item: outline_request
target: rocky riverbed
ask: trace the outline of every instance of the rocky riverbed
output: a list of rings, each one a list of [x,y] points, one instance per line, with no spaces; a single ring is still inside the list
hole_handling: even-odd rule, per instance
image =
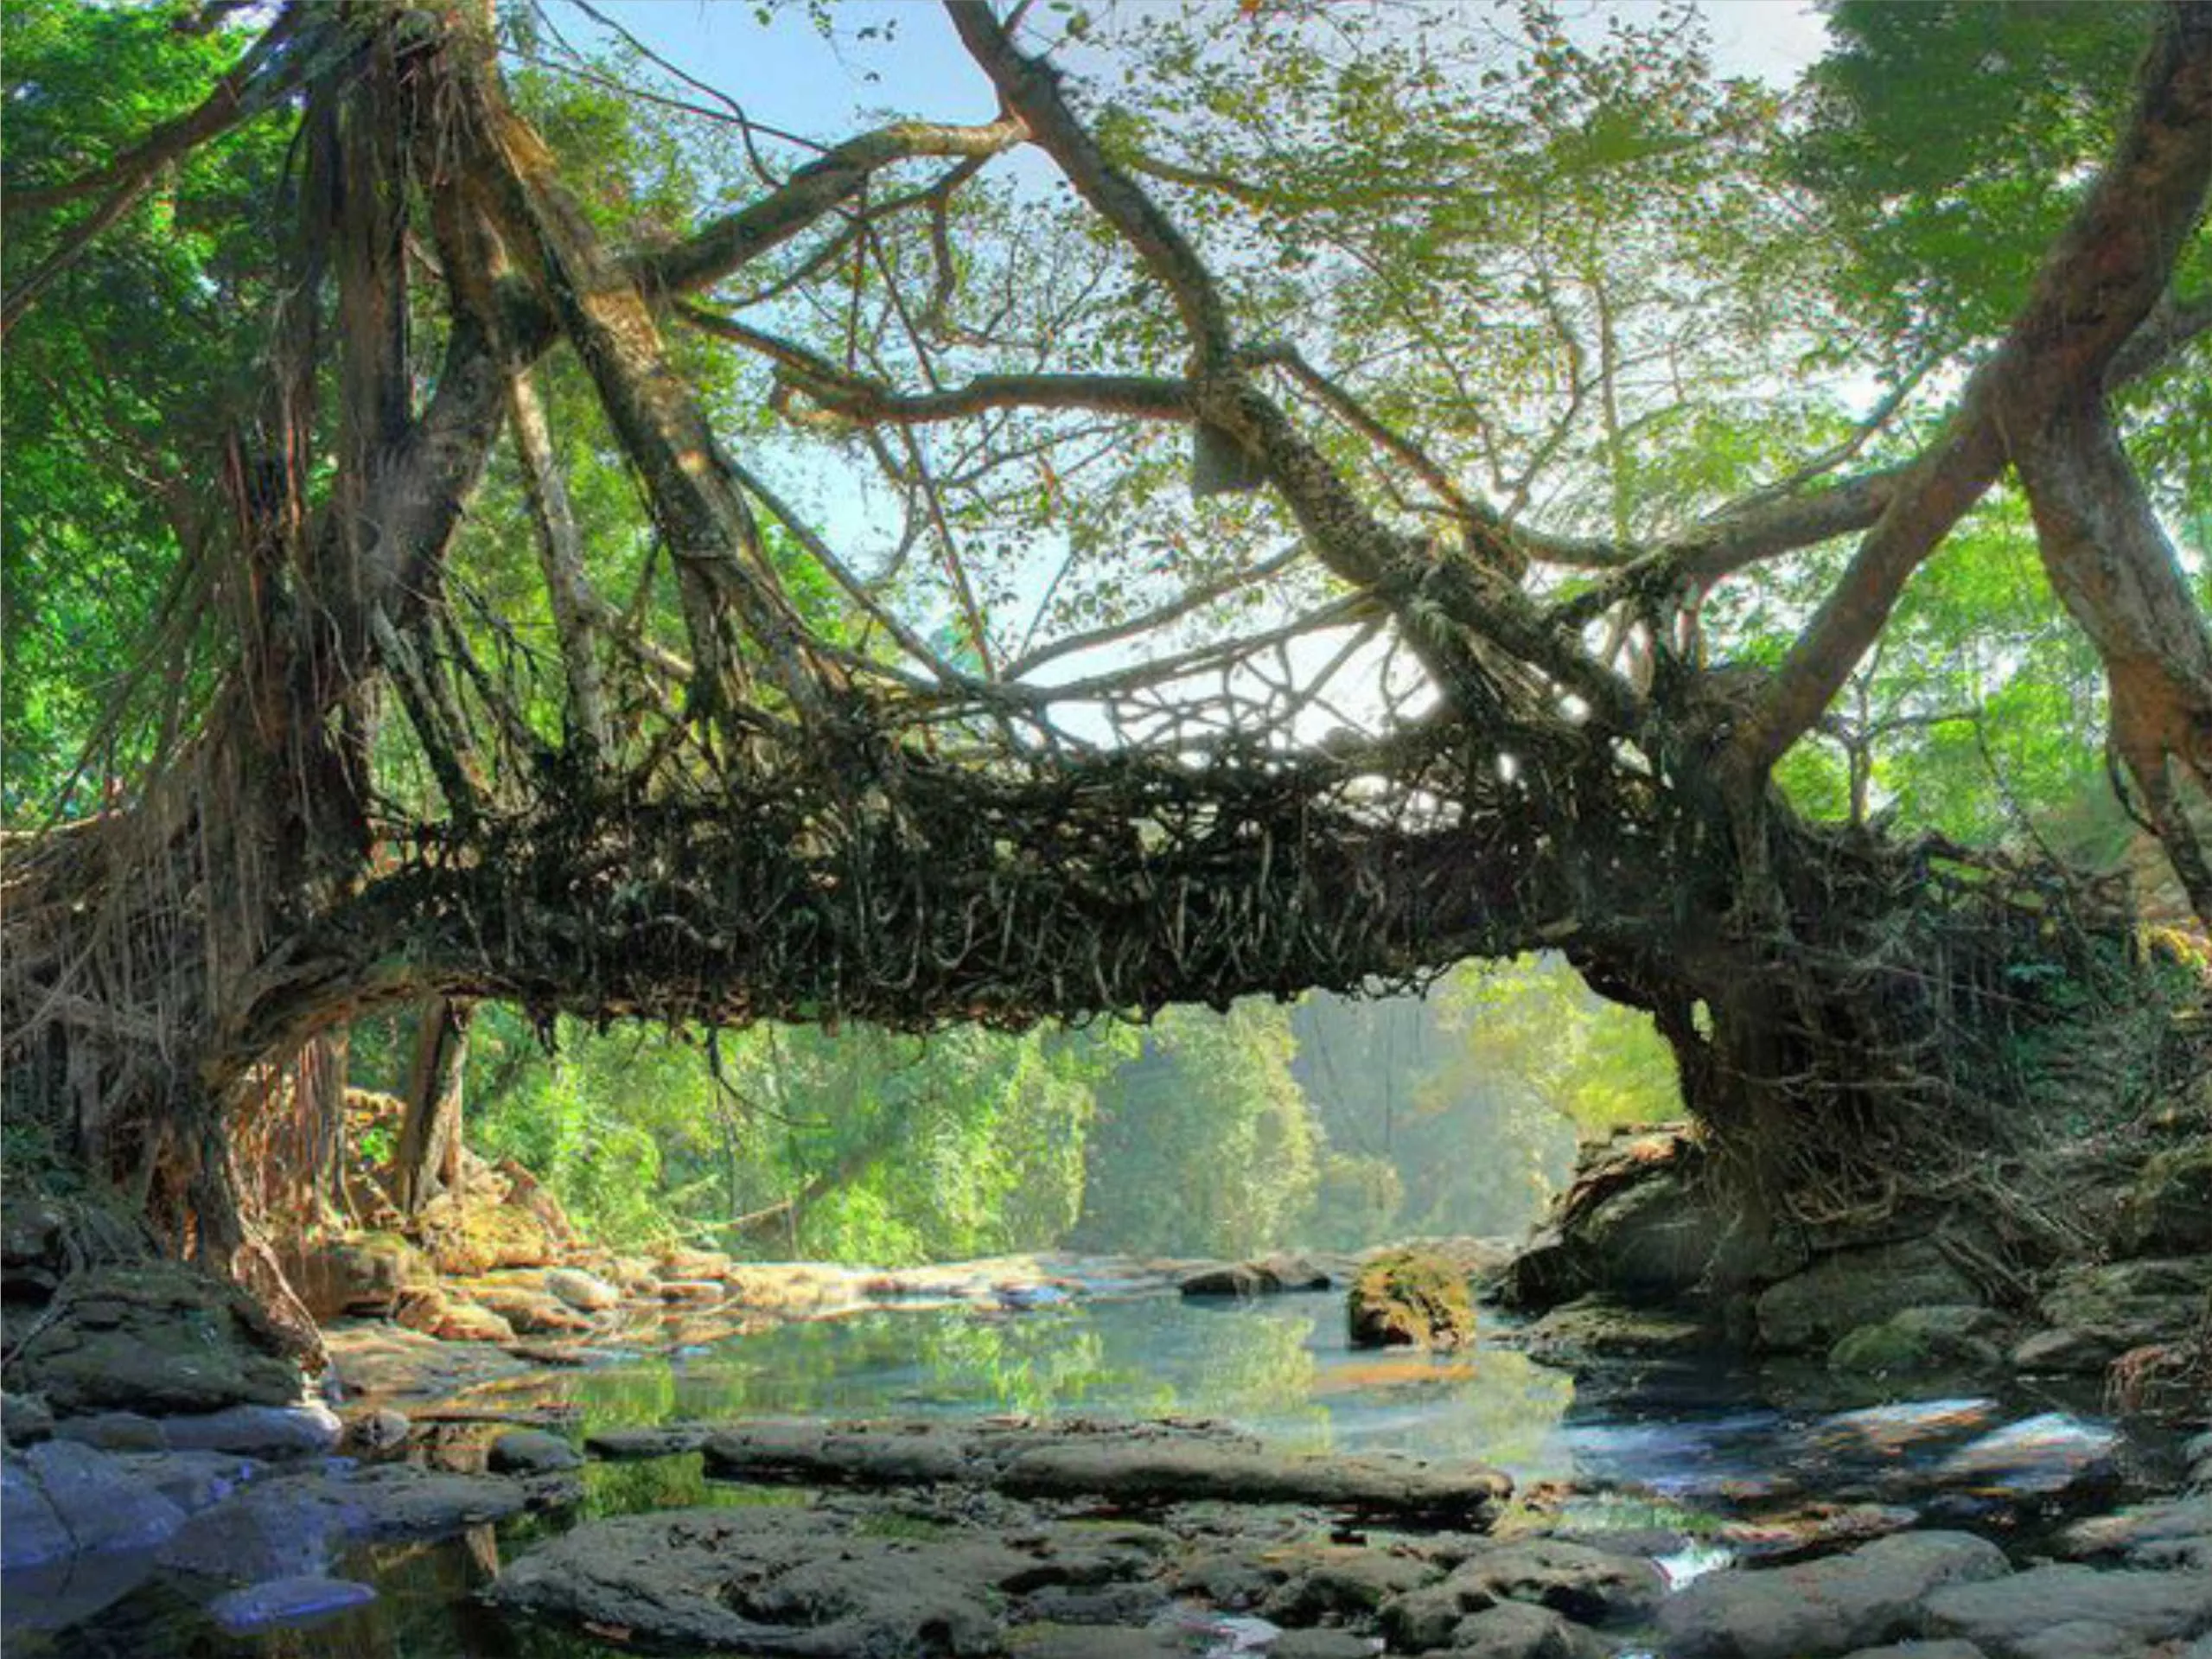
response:
[[[2212,1280],[2191,1158],[2155,1159],[2119,1199],[2118,1249],[1994,1296],[1970,1241],[1928,1231],[1747,1247],[1699,1209],[1690,1143],[1658,1135],[1604,1151],[1533,1246],[1430,1241],[1418,1260],[1286,1254],[1227,1263],[1037,1256],[896,1271],[742,1261],[698,1249],[633,1257],[590,1247],[522,1172],[475,1167],[471,1202],[408,1237],[367,1232],[299,1244],[284,1265],[322,1328],[311,1343],[233,1290],[128,1252],[86,1266],[80,1221],[35,1203],[11,1207],[4,1237],[10,1335],[0,1597],[10,1653],[257,1653],[280,1630],[312,1649],[437,1655],[679,1649],[821,1655],[1474,1654],[1498,1659],[1655,1655],[1689,1659],[2212,1659],[2212,1439],[2183,1356]],[[2111,1418],[2099,1384],[2135,1384],[2164,1417]]]
[[[1127,1264],[987,1264],[931,1273],[895,1308],[775,1323],[675,1353],[622,1347],[634,1301],[592,1311],[591,1339],[565,1364],[362,1320],[332,1332],[338,1401],[157,1414],[5,1403],[9,1651],[247,1652],[272,1629],[341,1651],[381,1651],[403,1618],[415,1653],[521,1652],[556,1631],[566,1653],[651,1647],[805,1654],[1374,1654],[1826,1656],[1900,1651],[1942,1659],[2200,1656],[2212,1639],[2212,1440],[2139,1435],[2012,1389],[1839,1407],[1833,1374],[1756,1376],[1668,1339],[1639,1350],[1617,1325],[1572,1352],[1557,1325],[1482,1311],[1471,1348],[1367,1356],[1346,1344],[1339,1264],[1284,1258],[1137,1275]],[[885,1276],[794,1273],[883,1298]],[[1176,1414],[1143,1409],[1171,1387]]]

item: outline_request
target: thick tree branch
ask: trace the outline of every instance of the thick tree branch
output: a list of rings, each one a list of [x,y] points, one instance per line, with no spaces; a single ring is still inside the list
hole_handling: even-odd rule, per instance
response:
[[[2200,916],[2212,922],[2212,874],[2173,784],[2176,767],[2203,789],[2212,789],[2212,635],[2099,393],[2088,391],[2060,411],[2015,454],[2035,520],[2045,572],[2067,609],[2095,645],[2109,679],[2112,743],[2142,792],[2171,861]]]
[[[1814,724],[1886,623],[1906,581],[2002,471],[2011,444],[2037,432],[2057,408],[2086,390],[2100,394],[2108,368],[2164,295],[2178,255],[2199,221],[2212,169],[2212,0],[2180,0],[2165,10],[2139,80],[2136,106],[2113,155],[2043,265],[2030,298],[1993,358],[1974,374],[1945,434],[1910,467],[1876,524],[1731,744],[1727,761],[1741,778],[1757,779]]]
[[[543,145],[504,105],[485,72],[456,79],[469,114],[466,127],[485,206],[512,255],[522,265],[591,375],[615,432],[637,469],[656,525],[675,562],[695,668],[690,691],[698,711],[736,742],[749,654],[732,625],[739,622],[795,709],[818,711],[833,680],[777,577],[753,516],[719,463],[712,435],[698,403],[667,359],[644,295],[631,275],[608,258],[590,227],[558,189]]]
[[[1192,418],[1187,390],[1182,381],[1162,376],[1055,373],[980,375],[962,385],[921,393],[902,393],[877,381],[852,374],[811,349],[688,302],[677,307],[677,315],[704,331],[766,357],[777,365],[781,383],[775,406],[797,424],[919,425],[965,418],[991,411],[1019,408],[1088,411],[1173,422]],[[823,412],[817,414],[794,408],[791,393],[802,393]]]
[[[708,224],[676,246],[638,257],[632,273],[650,295],[680,293],[709,287],[812,226],[858,194],[877,172],[902,161],[931,157],[989,158],[1012,148],[1026,135],[1019,122],[1005,119],[974,127],[916,122],[896,123],[848,140],[792,174],[786,182],[770,194]]]

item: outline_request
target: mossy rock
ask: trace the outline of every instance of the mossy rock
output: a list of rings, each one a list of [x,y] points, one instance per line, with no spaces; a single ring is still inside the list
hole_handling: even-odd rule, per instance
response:
[[[297,1399],[303,1384],[293,1347],[243,1291],[178,1263],[151,1262],[87,1270],[68,1279],[8,1367],[8,1387],[42,1394],[58,1416],[121,1409],[153,1414],[211,1412],[238,1405],[286,1406]]]
[[[1455,1348],[1472,1339],[1476,1320],[1464,1272],[1450,1260],[1429,1253],[1406,1251],[1380,1256],[1361,1268],[1348,1296],[1347,1307],[1350,1343],[1356,1348],[1393,1346]]]
[[[1864,1376],[1901,1376],[1998,1369],[2004,1356],[1992,1337],[2001,1326],[1992,1311],[1979,1306],[1935,1306],[1906,1310],[1887,1320],[1858,1326],[1838,1341],[1828,1352],[1827,1365],[1832,1372]]]

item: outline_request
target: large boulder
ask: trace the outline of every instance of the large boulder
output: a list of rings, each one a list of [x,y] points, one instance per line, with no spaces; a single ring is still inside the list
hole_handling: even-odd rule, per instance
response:
[[[1350,1343],[1356,1348],[1390,1346],[1454,1348],[1473,1339],[1476,1317],[1466,1276],[1456,1263],[1418,1250],[1380,1255],[1362,1267],[1348,1293],[1346,1306]]]
[[[73,1441],[54,1440],[36,1445],[22,1454],[8,1453],[4,1515],[0,1517],[0,1558],[10,1570],[81,1554],[147,1550],[161,1544],[186,1522],[184,1510],[109,1454]]]
[[[1807,1268],[1769,1287],[1756,1299],[1757,1333],[1763,1346],[1775,1351],[1824,1350],[1860,1327],[1879,1324],[1912,1308],[1978,1305],[1983,1301],[1977,1286],[1953,1265],[1932,1241],[1922,1239],[1839,1251],[1820,1257]]]
[[[153,1413],[208,1413],[237,1405],[285,1406],[301,1396],[302,1381],[295,1343],[275,1327],[245,1292],[177,1263],[149,1262],[87,1269],[70,1279],[29,1334],[10,1367],[10,1385],[42,1394],[58,1416],[119,1408]]]
[[[1825,1659],[1871,1645],[1927,1633],[1928,1598],[1948,1586],[2009,1579],[2010,1565],[1996,1545],[1969,1534],[1915,1531],[1887,1537],[1845,1554],[1801,1565],[1755,1570],[1727,1569],[1701,1577],[1662,1605],[1658,1617],[1663,1650],[1673,1659]]]

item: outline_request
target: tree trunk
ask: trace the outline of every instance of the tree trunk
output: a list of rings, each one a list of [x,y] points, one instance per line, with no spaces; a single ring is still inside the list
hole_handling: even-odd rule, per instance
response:
[[[405,1113],[393,1162],[392,1187],[395,1203],[410,1217],[419,1214],[428,1201],[441,1191],[457,1191],[462,1139],[462,1097],[469,1032],[474,1007],[438,996],[423,1005],[409,1081]]]

